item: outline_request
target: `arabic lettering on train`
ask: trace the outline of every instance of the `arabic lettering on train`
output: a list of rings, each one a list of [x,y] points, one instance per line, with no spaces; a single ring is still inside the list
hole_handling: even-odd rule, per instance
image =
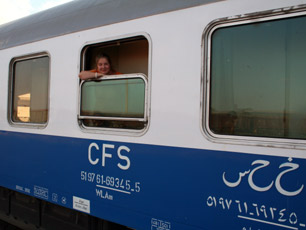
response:
[[[253,161],[251,165],[256,167],[253,168],[243,172],[239,172],[238,180],[236,181],[231,182],[226,179],[226,172],[224,172],[222,178],[224,183],[229,187],[235,187],[239,186],[242,180],[247,177],[249,186],[254,190],[260,192],[264,192],[270,190],[273,186],[274,185],[277,191],[281,194],[285,196],[295,196],[301,193],[304,187],[304,183],[300,187],[293,191],[287,191],[282,185],[282,179],[285,174],[292,172],[298,169],[299,165],[295,163],[292,163],[292,158],[288,158],[288,162],[283,163],[278,167],[281,169],[285,169],[282,171],[276,176],[275,181],[273,179],[269,185],[263,187],[257,186],[253,179],[254,175],[260,171],[260,170],[269,166],[271,162],[264,160],[257,160]]]
[[[254,222],[263,224],[271,226],[276,226],[281,227],[285,229],[293,229],[297,230],[298,227],[305,228],[306,226],[295,211],[291,211],[284,207],[280,207],[273,205],[262,204],[256,203],[249,201],[243,201],[239,199],[233,199],[224,197],[220,197],[209,195],[206,200],[206,204],[208,207],[217,209],[225,211],[231,211],[237,214],[237,218],[251,221],[250,223]]]
[[[255,223],[260,223],[267,226],[280,227],[283,229],[292,229],[296,230],[304,228],[305,230],[306,226],[303,211],[300,209],[292,210],[289,205],[272,203],[266,203],[266,200],[261,202],[257,200],[256,203],[250,199],[242,199],[242,197],[226,197],[226,196],[210,194],[206,198],[205,202],[207,207],[225,212],[229,212],[237,216],[238,219],[251,221],[242,223],[249,223],[250,226],[243,226],[242,230],[255,229],[257,230]],[[250,165],[249,169],[241,171],[224,171],[222,175],[222,180],[225,185],[230,188],[239,188],[239,187],[244,179],[246,183],[252,190],[258,192],[266,192],[275,187],[277,192],[284,196],[288,203],[289,197],[295,197],[302,193],[305,184],[296,184],[294,188],[289,189],[285,187],[287,181],[297,177],[292,172],[299,173],[300,164],[294,163],[292,158],[288,158],[288,161],[282,163],[278,166],[279,170],[273,178],[264,185],[259,186],[259,181],[255,182],[255,177],[258,178],[258,175],[265,176],[267,171],[271,165],[269,161],[260,159],[253,161]],[[228,179],[230,173],[237,175],[238,179],[232,180]],[[268,173],[272,173],[270,169]]]

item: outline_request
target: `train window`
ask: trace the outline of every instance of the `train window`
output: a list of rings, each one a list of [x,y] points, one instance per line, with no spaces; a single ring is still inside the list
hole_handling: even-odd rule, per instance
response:
[[[10,69],[10,83],[11,91],[9,97],[10,98],[9,121],[14,124],[25,124],[37,126],[45,126],[48,119],[48,93],[49,71],[49,57],[45,53],[13,59],[11,62]]]
[[[95,58],[98,54],[103,53],[110,57],[113,69],[117,71],[117,75],[106,75],[101,78],[81,81],[80,85],[79,104],[79,120],[82,127],[86,129],[102,129],[123,130],[142,131],[147,126],[148,120],[148,72],[149,48],[147,39],[143,36],[138,36],[130,38],[116,40],[90,45],[83,48],[82,55],[82,69],[87,70],[95,69]]]
[[[254,23],[248,22],[232,25],[220,25],[210,32],[210,56],[208,79],[210,83],[208,87],[209,96],[209,102],[207,106],[207,124],[209,129],[213,134],[278,138],[299,139],[306,139],[306,26],[306,16],[298,16],[270,21],[263,21]]]
[[[111,77],[107,77],[98,81],[83,81],[81,84],[81,93],[80,114],[79,118],[84,119],[84,125],[91,127],[128,128],[142,129],[146,121],[146,112],[145,108],[146,102],[146,91],[147,81],[145,75],[135,74],[131,74],[129,75],[124,75]]]

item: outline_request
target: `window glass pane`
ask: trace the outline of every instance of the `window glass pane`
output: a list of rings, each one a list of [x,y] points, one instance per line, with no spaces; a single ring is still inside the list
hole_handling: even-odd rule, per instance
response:
[[[82,86],[81,93],[81,116],[111,117],[132,118],[144,118],[145,100],[145,83],[142,79],[138,78],[132,79],[119,79],[96,81],[92,81],[84,82]]]
[[[235,26],[217,29],[212,35],[210,103],[209,118],[210,129],[217,134],[269,137],[276,137],[306,139],[306,25],[306,16],[279,20]]]
[[[47,122],[48,116],[48,87],[49,65],[49,57],[41,57],[27,60],[17,61],[14,65],[13,87],[12,114],[12,122],[35,123],[42,124]]]

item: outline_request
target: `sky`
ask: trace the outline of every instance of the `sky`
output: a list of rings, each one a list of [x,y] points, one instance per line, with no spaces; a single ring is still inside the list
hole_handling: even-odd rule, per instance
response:
[[[0,25],[32,14],[52,7],[72,1],[73,0],[0,0]]]

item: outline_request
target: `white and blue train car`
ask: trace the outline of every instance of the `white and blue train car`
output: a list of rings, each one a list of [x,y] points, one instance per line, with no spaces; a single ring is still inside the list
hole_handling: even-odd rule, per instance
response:
[[[229,0],[225,1],[209,0],[75,0],[67,4],[0,26],[0,219],[24,229],[81,229],[219,230],[224,229],[247,230],[306,230],[306,0]],[[106,53],[111,57],[114,68],[122,74],[84,81],[78,78],[80,71],[93,69],[96,55],[101,52]]]

